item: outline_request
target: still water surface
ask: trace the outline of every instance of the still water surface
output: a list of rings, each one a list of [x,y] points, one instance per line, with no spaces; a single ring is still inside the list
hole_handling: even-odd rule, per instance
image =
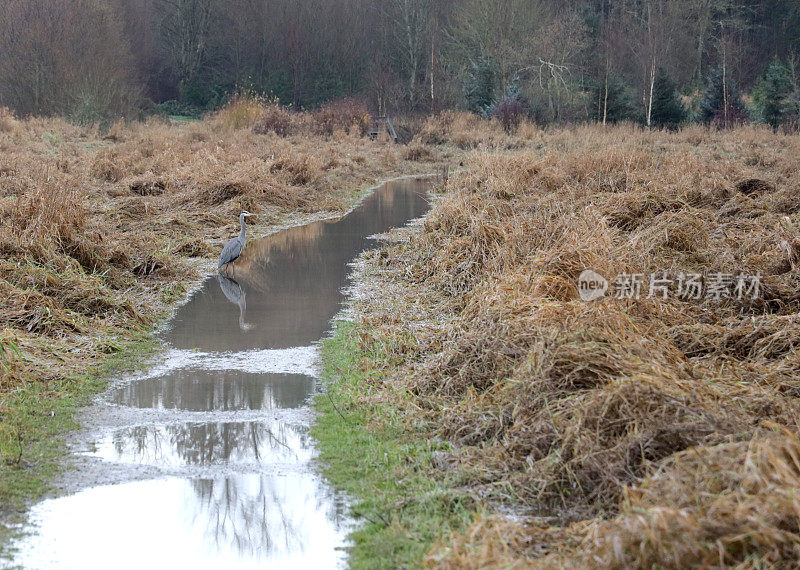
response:
[[[98,428],[84,454],[107,467],[120,470],[134,466],[156,469],[156,475],[111,485],[91,486],[69,496],[43,501],[31,511],[31,534],[18,544],[17,564],[30,569],[159,568],[333,568],[344,565],[349,525],[344,498],[327,486],[313,467],[314,449],[309,433],[308,398],[315,392],[315,343],[329,331],[331,318],[341,309],[350,260],[376,243],[368,237],[405,224],[427,211],[427,181],[407,179],[387,183],[344,218],[289,229],[263,239],[250,241],[232,279],[214,275],[177,313],[162,336],[169,350],[149,371],[109,389],[102,404],[124,414],[126,424]]]

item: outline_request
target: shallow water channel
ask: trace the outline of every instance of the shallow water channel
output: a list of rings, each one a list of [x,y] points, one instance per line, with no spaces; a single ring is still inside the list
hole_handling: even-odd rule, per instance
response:
[[[146,373],[115,382],[86,415],[88,426],[72,445],[79,458],[79,468],[64,476],[65,496],[41,502],[32,509],[30,533],[19,542],[15,564],[31,569],[184,568],[332,568],[344,565],[349,525],[345,499],[325,483],[312,463],[316,452],[308,429],[313,418],[308,400],[316,391],[316,342],[328,332],[332,317],[341,309],[350,261],[361,251],[376,245],[369,236],[402,225],[426,212],[428,180],[404,179],[386,183],[343,219],[312,223],[249,242],[232,279],[210,276],[179,310],[161,335],[168,349]]]

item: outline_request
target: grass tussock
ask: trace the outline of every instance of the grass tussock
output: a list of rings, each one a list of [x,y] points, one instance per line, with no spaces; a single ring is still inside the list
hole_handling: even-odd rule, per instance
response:
[[[280,105],[277,100],[268,100],[261,97],[245,93],[235,97],[211,118],[212,123],[219,127],[235,130],[250,129],[253,133],[261,135],[273,134],[283,138],[292,135],[330,137],[336,133],[362,137],[367,134],[372,118],[365,103],[359,99],[352,97],[331,101],[312,112],[293,112],[288,108]]]
[[[4,132],[7,133],[15,131],[18,126],[18,122],[15,118],[12,112],[6,107],[0,107],[0,132]]]
[[[479,148],[498,150],[514,150],[528,146],[538,146],[542,144],[543,132],[534,124],[526,121],[521,123],[513,134],[508,133],[497,119],[485,120],[472,113],[457,111],[444,111],[426,119],[416,134],[414,139],[425,145],[436,145],[449,144],[463,150],[469,150]]]
[[[388,354],[378,365],[379,397],[395,402],[397,393],[411,396],[402,406],[408,425],[425,424],[431,435],[453,446],[450,466],[467,478],[470,492],[535,519],[511,532],[498,533],[490,516],[469,531],[442,541],[429,558],[430,565],[448,567],[528,564],[607,567],[770,566],[800,556],[800,510],[794,493],[800,472],[797,438],[800,417],[799,256],[800,203],[793,200],[800,146],[793,138],[750,127],[721,133],[693,127],[678,133],[646,133],[624,126],[605,130],[597,126],[537,134],[544,148],[500,155],[480,151],[469,155],[465,171],[450,178],[446,193],[420,226],[399,234],[397,244],[368,256],[367,271],[376,278],[375,292],[360,302],[361,345],[366,354],[379,348]],[[646,279],[640,299],[580,300],[577,279],[586,268],[612,279],[621,273],[665,274],[676,282],[682,272],[761,275],[758,298],[722,299],[648,296]],[[437,131],[452,130],[461,119],[437,117],[428,124]],[[496,547],[486,544],[501,534],[509,535]]]

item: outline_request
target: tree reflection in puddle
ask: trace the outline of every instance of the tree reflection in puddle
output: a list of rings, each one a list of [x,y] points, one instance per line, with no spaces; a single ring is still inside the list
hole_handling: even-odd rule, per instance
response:
[[[111,392],[109,399],[117,404],[141,408],[172,409],[196,411],[267,410],[300,407],[313,392],[315,383],[314,378],[301,374],[260,374],[234,370],[224,371],[189,369],[176,369],[162,376],[129,383]]]
[[[203,479],[192,480],[192,485],[200,501],[198,516],[207,524],[206,535],[214,538],[218,550],[231,549],[255,558],[268,559],[278,552],[303,557],[318,547],[312,532],[319,514],[330,507],[328,515],[338,527],[344,522],[344,508],[338,508],[329,491],[325,489],[317,478],[308,476],[292,477],[262,477],[253,478]]]
[[[92,570],[96,568],[247,568],[311,567],[332,568],[342,564],[346,520],[344,505],[318,476],[306,472],[287,475],[244,474],[215,479],[188,479],[168,478],[92,488],[71,496],[45,501],[34,507],[31,514],[32,522],[38,526],[37,533],[22,544],[16,562],[28,569],[52,568]]]
[[[171,466],[196,465],[216,465],[234,462],[241,465],[258,463],[303,465],[311,459],[313,452],[306,425],[291,425],[281,421],[190,423],[159,425],[141,425],[112,432],[97,442],[94,450],[88,454],[110,461],[129,463]]]

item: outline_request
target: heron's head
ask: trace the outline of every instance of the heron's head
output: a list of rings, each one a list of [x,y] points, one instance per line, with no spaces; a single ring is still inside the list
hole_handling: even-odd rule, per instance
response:
[[[241,212],[240,217],[245,217],[254,215],[256,215],[245,210]]]

